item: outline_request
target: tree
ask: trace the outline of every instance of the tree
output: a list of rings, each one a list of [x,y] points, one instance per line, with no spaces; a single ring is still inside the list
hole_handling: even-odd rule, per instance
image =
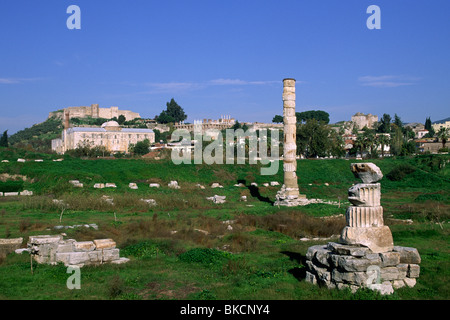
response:
[[[424,123],[425,129],[429,131],[426,136],[429,137],[433,137],[435,134],[434,127],[433,129],[432,123],[430,119],[430,117],[428,117],[427,119],[426,117],[425,125]]]
[[[306,124],[302,124],[297,127],[297,149],[298,153],[302,153],[307,157],[318,157],[328,156],[330,148],[329,137],[330,131],[329,127],[315,119],[308,119]]]
[[[150,142],[148,139],[145,139],[145,140],[137,142],[133,147],[132,145],[132,152],[133,152],[138,155],[144,155],[148,153],[149,152]]]
[[[157,122],[163,124],[171,123],[175,122],[175,119],[166,112],[168,111],[162,111],[160,115],[157,118]]]
[[[388,114],[383,114],[383,115],[381,119],[380,124],[377,131],[380,133],[390,133],[391,131],[391,116]]]
[[[390,145],[391,153],[394,155],[400,155],[402,151],[403,144],[404,142],[403,135],[402,131],[400,127],[395,127],[393,135],[391,139]]]
[[[117,121],[119,125],[123,125],[125,123],[126,119],[124,115],[119,115],[118,119]]]
[[[8,138],[7,131],[9,130],[5,130],[1,138],[0,139],[0,147],[8,147],[9,143],[8,142]]]
[[[183,121],[187,118],[187,116],[182,108],[177,104],[173,98],[169,101],[171,102],[166,103],[166,107],[167,107],[166,111],[167,115],[173,118],[174,120],[174,122],[178,122]]]
[[[283,116],[279,115],[275,115],[275,116],[272,121],[274,123],[283,123]]]
[[[449,129],[444,127],[441,127],[437,134],[438,140],[439,138],[442,142],[442,147],[444,150],[445,146],[445,145],[449,137]]]
[[[329,115],[327,112],[319,110],[309,110],[311,111],[297,112],[296,113],[297,123],[307,122],[307,120],[314,119],[320,122],[325,122],[323,123],[328,124],[330,120],[329,119]]]
[[[389,136],[385,135],[386,134],[381,134],[379,135],[378,135],[376,139],[377,139],[378,145],[382,146],[381,147],[381,154],[383,158],[384,156],[384,147],[389,144]]]
[[[394,119],[394,123],[397,127],[402,128],[403,128],[403,123],[400,118],[397,114],[395,114]]]
[[[373,158],[374,154],[374,148],[376,147],[377,139],[376,141],[376,136],[374,130],[364,127],[363,130],[364,131],[362,135],[363,137],[364,145],[365,147],[370,149],[370,153]]]

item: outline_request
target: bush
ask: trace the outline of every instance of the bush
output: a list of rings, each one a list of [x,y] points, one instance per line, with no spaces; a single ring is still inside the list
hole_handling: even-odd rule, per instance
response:
[[[389,180],[394,181],[400,181],[404,179],[407,175],[412,173],[415,172],[416,168],[408,164],[400,164],[390,171],[386,176]]]
[[[122,253],[126,256],[132,256],[140,259],[151,258],[156,257],[159,253],[160,255],[160,250],[156,244],[149,241],[144,241],[146,242],[142,242],[132,245],[128,246],[122,250]]]

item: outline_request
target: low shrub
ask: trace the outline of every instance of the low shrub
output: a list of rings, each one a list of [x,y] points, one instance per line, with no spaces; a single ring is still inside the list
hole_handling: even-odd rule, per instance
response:
[[[394,181],[400,181],[404,179],[407,175],[412,173],[415,172],[416,168],[408,164],[400,164],[392,169],[386,176],[389,180]]]

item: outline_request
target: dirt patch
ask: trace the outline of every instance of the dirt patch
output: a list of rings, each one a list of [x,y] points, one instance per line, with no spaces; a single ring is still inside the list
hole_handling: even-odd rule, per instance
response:
[[[151,282],[147,284],[145,289],[143,289],[140,293],[144,299],[167,299],[182,300],[187,298],[191,294],[200,290],[192,284],[178,284],[172,281],[167,282]]]

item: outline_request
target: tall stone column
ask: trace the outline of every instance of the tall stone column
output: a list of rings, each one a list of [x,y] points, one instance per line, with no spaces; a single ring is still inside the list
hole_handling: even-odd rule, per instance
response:
[[[299,205],[299,199],[305,199],[306,195],[300,195],[298,185],[296,171],[297,167],[296,156],[296,126],[295,103],[296,99],[295,86],[295,79],[288,78],[283,80],[283,93],[282,97],[283,101],[284,142],[284,158],[283,163],[284,179],[284,183],[281,190],[277,193],[275,205],[294,206]]]

